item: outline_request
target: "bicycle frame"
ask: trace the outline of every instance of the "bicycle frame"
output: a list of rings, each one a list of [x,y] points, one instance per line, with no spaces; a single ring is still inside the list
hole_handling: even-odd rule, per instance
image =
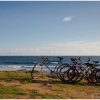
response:
[[[82,74],[86,80],[90,83],[93,82],[94,75],[95,69],[95,67],[98,62],[97,61],[93,61],[93,65],[91,62],[90,64],[90,59],[86,62],[88,63],[85,63],[85,67],[82,67],[84,64],[80,63],[79,64],[77,60],[72,60],[73,64],[72,67],[74,74],[78,75],[77,74],[76,72],[75,74],[75,70],[79,71],[78,72],[78,74]],[[81,79],[82,79],[82,78],[81,77]]]
[[[42,60],[40,60],[37,64],[41,65],[39,66],[45,66],[52,74],[52,72],[55,73],[56,72],[58,67],[63,64],[61,58],[60,60],[60,57],[58,61],[50,61],[47,57],[43,57]],[[48,64],[54,64],[55,68],[54,66],[54,70],[51,69]],[[53,63],[56,62],[58,64]]]

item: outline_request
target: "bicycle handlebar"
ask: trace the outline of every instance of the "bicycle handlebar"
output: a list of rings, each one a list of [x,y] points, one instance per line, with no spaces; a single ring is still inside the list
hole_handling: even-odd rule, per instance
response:
[[[71,61],[76,61],[78,59],[74,58],[71,58]]]
[[[56,57],[60,60],[52,61],[54,60],[49,60],[47,56],[43,56],[45,57],[41,57],[43,63],[44,62],[46,61],[51,62],[60,62],[64,59],[61,57]]]
[[[100,62],[98,61],[93,61],[93,63],[97,64],[98,63]]]
[[[64,59],[61,57],[56,57],[59,59]]]

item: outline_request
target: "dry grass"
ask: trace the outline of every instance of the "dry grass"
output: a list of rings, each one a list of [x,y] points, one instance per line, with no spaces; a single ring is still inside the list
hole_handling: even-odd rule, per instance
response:
[[[69,99],[98,99],[96,98],[100,99],[100,86],[95,85],[91,85],[87,84],[87,82],[83,80],[82,82],[74,84],[63,84],[59,79],[50,77],[51,76],[46,75],[40,78],[41,79],[33,80],[32,82],[29,72],[15,72],[11,71],[13,72],[0,72],[0,99],[7,99],[12,98],[16,99],[17,98],[30,99],[35,98],[35,99],[39,98],[46,99],[64,99],[62,98]],[[7,91],[9,92],[4,92]]]

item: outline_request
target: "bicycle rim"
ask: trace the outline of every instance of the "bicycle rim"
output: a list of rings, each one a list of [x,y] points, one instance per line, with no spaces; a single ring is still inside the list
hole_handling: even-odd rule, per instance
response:
[[[68,78],[66,74],[65,76],[65,72],[67,72],[67,70],[71,67],[67,64],[65,65],[63,65],[60,69],[58,74],[58,78],[63,81],[67,80],[65,81],[70,80],[66,78]]]
[[[99,83],[100,83],[100,69],[98,69],[95,74],[96,82]]]
[[[77,76],[78,72],[76,69],[70,68],[67,73],[67,75],[70,81],[71,79],[72,82],[76,82],[77,78],[78,80],[78,74]]]
[[[32,79],[37,79],[41,78],[42,74],[43,75],[42,71],[43,69],[41,65],[37,64],[35,64],[31,72],[31,75]]]
[[[60,71],[63,66],[64,68],[64,65],[60,65],[57,69],[56,73],[57,71],[57,76],[60,80]]]
[[[77,69],[77,72],[75,82],[79,82],[84,78],[84,74],[81,72],[80,73]]]

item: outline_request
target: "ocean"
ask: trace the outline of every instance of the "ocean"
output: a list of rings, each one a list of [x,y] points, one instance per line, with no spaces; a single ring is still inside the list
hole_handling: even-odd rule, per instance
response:
[[[31,70],[36,62],[40,59],[42,59],[40,58],[44,56],[0,56],[0,71],[9,71],[18,70],[19,71],[24,70],[22,71],[27,70]],[[71,60],[70,59],[74,57],[75,58],[76,58],[80,57],[82,62],[83,63],[87,62],[88,58],[89,57],[91,59],[91,63],[93,61],[99,61],[100,63],[100,56],[50,56],[46,56],[50,59],[48,60],[54,61],[58,61],[58,58],[56,57],[63,57],[64,59],[63,58],[63,63],[67,63],[71,64]],[[100,64],[99,62],[98,66]]]

